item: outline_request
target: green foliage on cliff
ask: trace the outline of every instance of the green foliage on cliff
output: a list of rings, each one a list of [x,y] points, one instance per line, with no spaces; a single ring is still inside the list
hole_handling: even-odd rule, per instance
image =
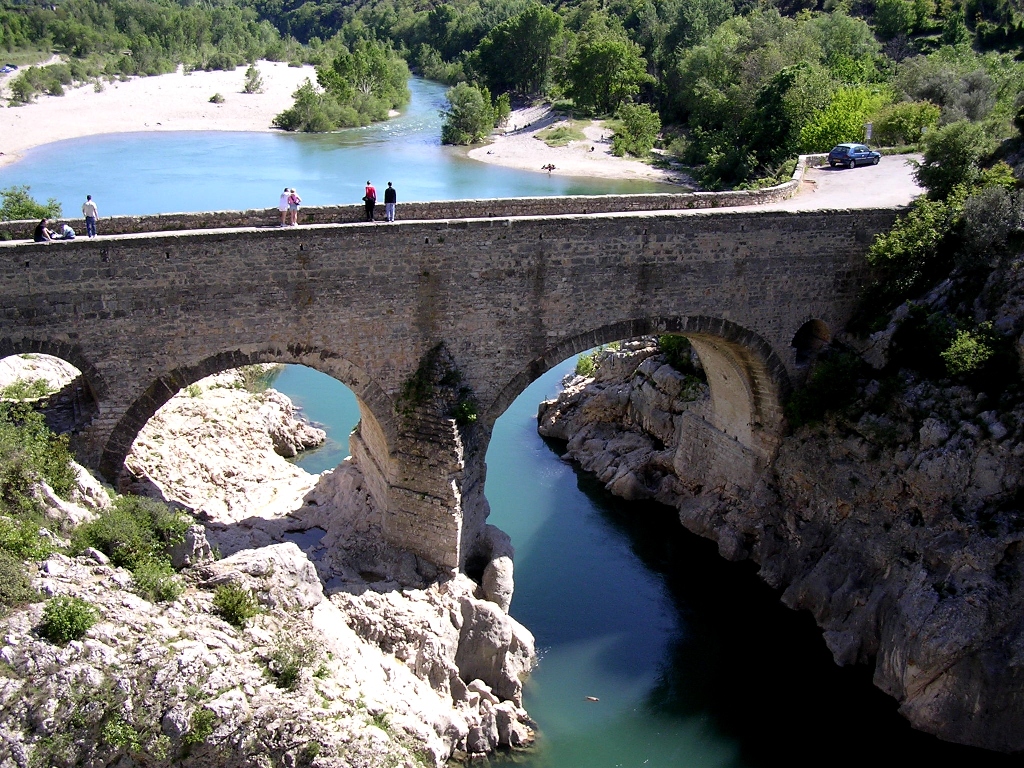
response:
[[[820,421],[827,412],[839,410],[850,404],[856,394],[858,374],[864,369],[864,363],[857,354],[844,350],[833,350],[820,357],[811,373],[805,386],[794,391],[785,403],[785,413],[791,427],[795,428],[805,424]]]

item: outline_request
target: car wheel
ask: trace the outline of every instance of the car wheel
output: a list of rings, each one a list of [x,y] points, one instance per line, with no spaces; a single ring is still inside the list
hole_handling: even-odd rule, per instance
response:
[[[832,161],[829,162],[830,167],[834,168],[837,167],[837,163]]]
[[[873,165],[877,165],[879,162],[880,158],[876,157],[874,157],[872,163]]]
[[[851,158],[851,159],[848,160],[848,168],[851,169],[855,168],[856,162],[855,164],[855,160]]]

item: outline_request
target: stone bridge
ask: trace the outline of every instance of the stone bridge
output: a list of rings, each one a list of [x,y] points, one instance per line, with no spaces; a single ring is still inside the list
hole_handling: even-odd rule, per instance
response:
[[[157,409],[179,390],[214,372],[251,363],[299,363],[331,375],[351,388],[359,400],[361,421],[350,444],[382,516],[386,539],[450,570],[479,553],[488,508],[483,494],[484,458],[493,423],[531,381],[564,359],[600,344],[649,333],[678,333],[691,339],[709,376],[713,412],[692,430],[693,473],[709,485],[746,486],[773,458],[784,424],[780,403],[791,382],[800,378],[805,354],[845,323],[869,272],[864,256],[874,235],[892,225],[896,209],[793,213],[760,210],[659,211],[403,221],[393,224],[318,224],[296,228],[242,227],[115,236],[53,244],[0,243],[0,356],[34,351],[59,356],[79,367],[96,403],[95,414],[74,440],[80,458],[116,482],[137,433]]]

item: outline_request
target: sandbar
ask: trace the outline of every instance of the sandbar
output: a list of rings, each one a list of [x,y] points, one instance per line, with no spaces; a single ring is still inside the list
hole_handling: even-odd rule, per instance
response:
[[[69,90],[62,96],[39,96],[33,103],[0,109],[0,166],[14,162],[28,149],[53,142],[92,135],[147,131],[271,131],[273,117],[293,105],[292,95],[307,77],[315,82],[315,70],[312,66],[290,67],[284,62],[259,61],[256,65],[263,81],[263,92],[248,94],[243,92],[246,66],[230,71],[196,71],[185,74],[180,66],[176,73],[103,83],[103,90],[97,93],[91,84]],[[223,104],[211,103],[209,98],[218,93],[224,98]]]
[[[472,159],[518,169],[542,172],[545,166],[553,165],[552,174],[617,179],[632,179],[695,186],[683,172],[653,166],[639,160],[617,157],[612,154],[611,131],[599,120],[591,121],[583,129],[586,140],[573,141],[563,147],[550,147],[537,136],[538,132],[567,121],[546,105],[530,107],[513,111],[504,130],[492,136],[489,144],[469,150],[468,156]]]

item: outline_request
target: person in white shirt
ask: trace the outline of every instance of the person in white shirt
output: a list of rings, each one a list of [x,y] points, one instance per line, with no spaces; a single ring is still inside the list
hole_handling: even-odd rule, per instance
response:
[[[96,236],[96,224],[98,216],[98,207],[92,199],[91,195],[87,195],[87,198],[82,207],[82,212],[85,220],[87,235],[91,238]]]
[[[281,217],[281,221],[280,226],[286,226],[288,222],[289,205],[290,189],[286,187],[280,196],[279,201],[279,209]]]

